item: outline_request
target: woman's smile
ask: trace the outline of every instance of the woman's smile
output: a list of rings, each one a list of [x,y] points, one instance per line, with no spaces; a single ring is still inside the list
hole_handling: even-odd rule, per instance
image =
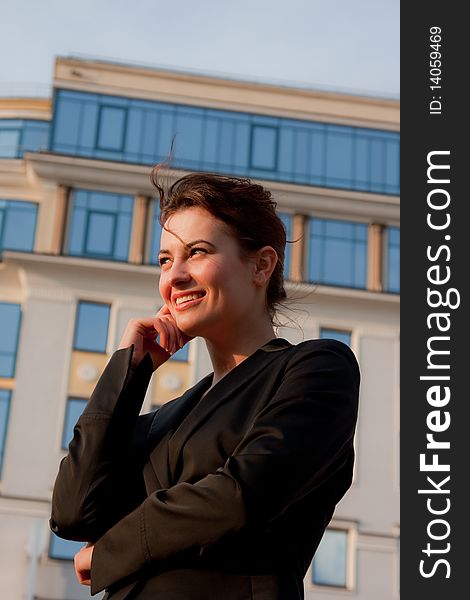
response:
[[[175,294],[172,297],[174,302],[175,310],[180,311],[185,310],[194,306],[200,303],[203,299],[206,294],[204,291],[196,291],[194,292],[186,292]]]

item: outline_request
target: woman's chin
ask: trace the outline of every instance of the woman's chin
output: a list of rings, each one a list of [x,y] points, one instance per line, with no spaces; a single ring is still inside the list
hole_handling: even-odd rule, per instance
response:
[[[187,336],[194,338],[202,335],[202,329],[201,324],[197,322],[193,322],[189,319],[176,319],[176,323],[180,331]]]

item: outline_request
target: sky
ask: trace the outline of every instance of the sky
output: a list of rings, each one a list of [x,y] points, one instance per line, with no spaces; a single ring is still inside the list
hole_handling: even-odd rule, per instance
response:
[[[53,76],[55,56],[77,56],[163,68],[312,89],[327,90],[394,98],[399,97],[399,0],[132,0],[0,0],[0,96],[27,95],[47,95]]]

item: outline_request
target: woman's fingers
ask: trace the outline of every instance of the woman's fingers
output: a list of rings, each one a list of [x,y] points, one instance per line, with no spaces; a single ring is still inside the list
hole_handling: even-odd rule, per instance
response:
[[[159,330],[159,327],[164,328],[166,333],[165,340],[166,344],[165,348],[169,353],[173,354],[182,346],[180,334],[178,329],[174,321],[170,315],[166,315],[164,316],[157,317],[157,321],[154,326],[157,331]]]
[[[168,307],[164,304],[153,317],[131,319],[128,323],[120,343],[119,348],[127,348],[132,344],[134,345],[133,364],[136,365],[141,361],[146,352],[149,352],[152,358],[155,369],[166,361],[173,354],[183,347],[191,338],[180,331]]]
[[[90,577],[91,573],[91,562],[93,550],[93,546],[88,545],[82,548],[74,557],[74,565],[77,578],[80,583],[84,585],[91,585],[91,581]]]

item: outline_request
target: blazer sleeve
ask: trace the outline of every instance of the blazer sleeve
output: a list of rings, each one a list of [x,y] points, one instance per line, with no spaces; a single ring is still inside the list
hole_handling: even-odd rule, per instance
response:
[[[210,545],[229,532],[235,532],[252,522],[267,522],[279,516],[286,508],[323,483],[350,461],[358,408],[359,370],[354,356],[348,347],[339,342],[325,340],[320,343],[310,342],[299,345],[288,363],[282,382],[269,403],[257,416],[249,431],[223,466],[195,483],[181,482],[166,490],[160,490],[146,498],[142,504],[116,524],[96,542],[92,558],[91,590],[93,594],[142,569],[150,562],[167,558],[181,551]]]
[[[77,422],[67,455],[61,462],[53,490],[50,528],[60,537],[73,540],[94,542],[107,530],[142,502],[146,495],[142,477],[143,449],[139,448],[138,441],[146,438],[145,430],[150,426],[152,414],[138,417],[153,370],[151,358],[148,353],[135,369],[131,368],[133,346],[115,352],[103,372],[83,413]]]

